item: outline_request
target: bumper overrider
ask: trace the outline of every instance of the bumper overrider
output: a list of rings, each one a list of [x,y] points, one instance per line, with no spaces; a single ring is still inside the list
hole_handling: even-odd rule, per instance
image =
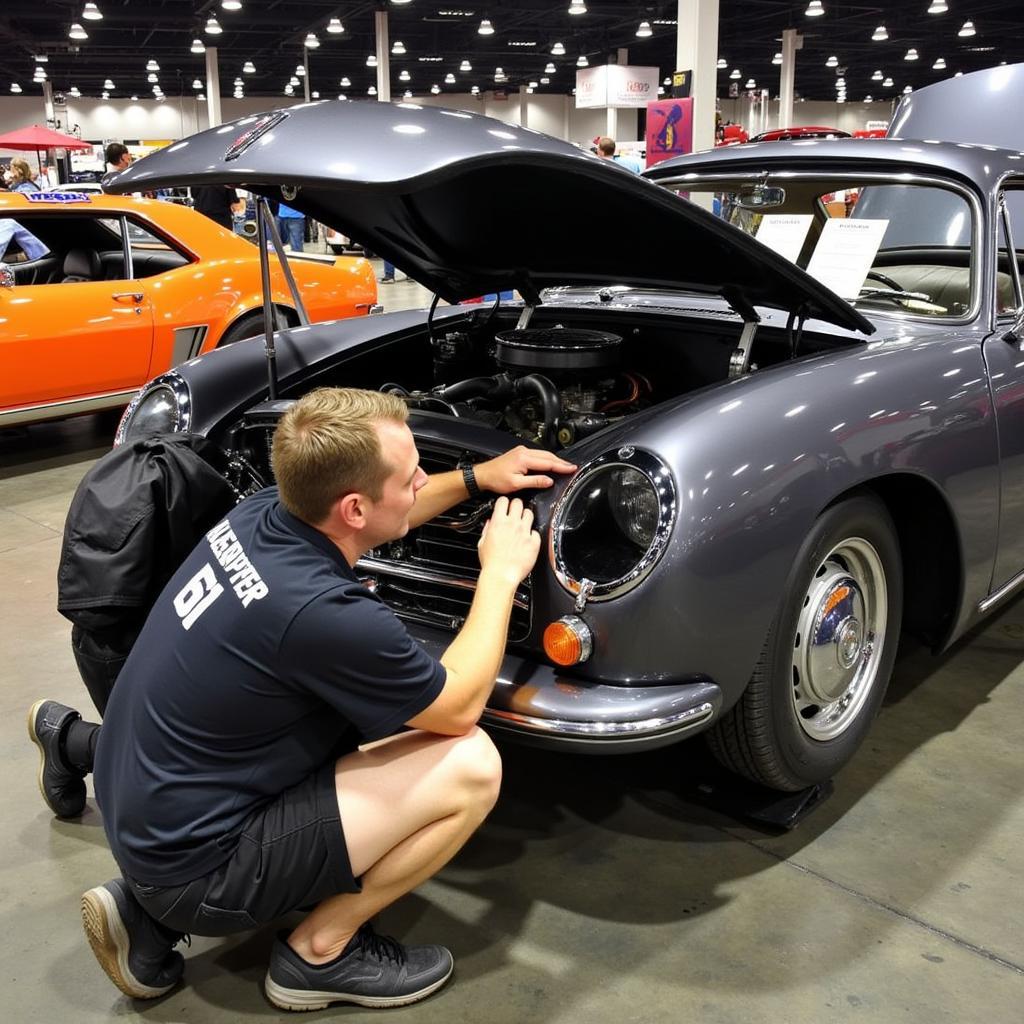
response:
[[[719,686],[709,680],[641,686],[620,686],[591,682],[561,674],[555,666],[506,653],[480,724],[493,731],[513,735],[519,741],[547,747],[601,754],[633,752],[669,745],[709,724],[721,708],[722,696]],[[453,639],[450,634],[417,624],[409,626],[411,632],[431,656],[439,659]]]

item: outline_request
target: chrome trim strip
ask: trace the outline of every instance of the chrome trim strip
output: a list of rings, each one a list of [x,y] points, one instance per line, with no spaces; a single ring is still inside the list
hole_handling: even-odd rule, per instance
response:
[[[418,582],[432,583],[475,592],[478,580],[437,569],[429,569],[407,565],[402,565],[371,557],[363,557],[358,560],[355,567],[358,571],[401,578]],[[517,588],[513,601],[514,606],[522,610],[529,610],[529,593],[523,588]]]
[[[671,471],[661,458],[646,450],[627,445],[603,454],[581,468],[560,496],[552,511],[548,542],[548,561],[559,583],[571,594],[578,596],[586,585],[585,601],[599,602],[613,599],[632,590],[651,572],[666,549],[677,513],[677,494]],[[658,498],[659,506],[658,523],[652,543],[630,572],[615,580],[601,583],[576,578],[566,563],[562,551],[562,538],[565,528],[563,520],[572,501],[596,473],[617,466],[634,469],[646,476]],[[575,609],[578,613],[583,610],[578,604]]]
[[[835,173],[837,178],[845,177],[852,182],[867,181],[897,185],[902,184],[922,184],[942,188],[960,195],[966,199],[972,211],[972,250],[969,257],[972,303],[970,309],[961,317],[929,317],[891,310],[864,309],[854,306],[861,314],[870,313],[870,317],[881,316],[898,320],[909,320],[915,323],[944,324],[965,324],[973,321],[981,314],[985,280],[981,272],[979,257],[985,257],[983,233],[983,213],[981,199],[975,191],[958,181],[921,174],[896,171],[886,172],[860,172],[848,170]],[[765,168],[710,172],[689,172],[674,177],[657,179],[656,184],[667,187],[676,186],[684,189],[694,184],[734,183],[738,180],[752,180],[760,177]],[[777,170],[769,173],[769,178],[792,180],[822,178],[823,172]]]
[[[124,391],[112,392],[99,396],[51,402],[32,406],[0,411],[0,425],[7,426],[49,418],[54,418],[102,410],[128,404],[136,393],[136,388]]]
[[[979,612],[986,612],[1018,588],[1024,583],[1024,570],[1023,570],[1015,576],[995,592],[984,599],[979,603],[978,608]]]
[[[643,741],[659,735],[685,731],[705,723],[712,715],[715,709],[709,701],[677,714],[639,721],[601,722],[587,722],[558,719],[547,719],[510,712],[485,708],[482,718],[485,723],[518,732],[530,732],[595,743],[610,741]]]

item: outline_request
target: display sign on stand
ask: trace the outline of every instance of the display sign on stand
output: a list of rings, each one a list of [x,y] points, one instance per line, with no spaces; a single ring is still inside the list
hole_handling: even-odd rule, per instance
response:
[[[658,100],[646,103],[646,166],[650,167],[667,159],[692,152],[693,141],[693,98],[681,98],[668,100]]]
[[[576,77],[576,109],[608,107],[623,108],[644,108],[651,97],[657,95],[659,69],[655,67],[635,67],[623,65],[605,64],[578,70]]]

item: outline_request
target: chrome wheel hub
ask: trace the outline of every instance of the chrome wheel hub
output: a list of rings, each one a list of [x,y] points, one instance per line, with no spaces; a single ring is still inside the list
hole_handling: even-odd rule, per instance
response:
[[[849,538],[836,545],[820,564],[804,596],[793,641],[792,697],[798,723],[809,737],[821,741],[833,739],[845,732],[859,715],[877,679],[887,615],[886,581],[883,566],[875,548],[863,538]]]

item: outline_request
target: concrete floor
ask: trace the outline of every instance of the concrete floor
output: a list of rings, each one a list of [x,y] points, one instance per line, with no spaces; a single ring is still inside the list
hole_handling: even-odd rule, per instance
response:
[[[415,1022],[668,1022],[824,1024],[830,1022],[1004,1024],[1024,1020],[1024,891],[1021,868],[1024,843],[1024,600],[1018,600],[942,659],[913,648],[900,658],[887,705],[859,757],[836,781],[835,794],[793,833],[773,836],[685,798],[683,783],[703,771],[699,742],[633,758],[574,758],[505,745],[504,794],[491,818],[447,870],[383,915],[381,926],[405,939],[448,943],[458,962],[454,982],[426,1002],[391,1014]],[[74,1024],[117,1019],[191,1023],[295,1019],[270,1007],[260,991],[272,929],[223,940],[196,938],[187,953],[186,983],[161,1000],[139,1004],[119,995],[98,967],[82,935],[78,913],[79,893],[115,873],[94,801],[79,822],[53,820],[36,789],[37,755],[24,730],[27,707],[43,695],[88,709],[69,648],[70,625],[55,612],[55,576],[63,519],[78,479],[110,443],[111,417],[89,417],[0,435],[0,655],[5,683],[0,691],[0,770],[9,775],[4,828],[0,842],[0,923],[5,1021]],[[400,283],[380,288],[389,309],[423,302],[423,289]],[[304,1020],[370,1017],[374,1012],[343,1007],[304,1016]]]

